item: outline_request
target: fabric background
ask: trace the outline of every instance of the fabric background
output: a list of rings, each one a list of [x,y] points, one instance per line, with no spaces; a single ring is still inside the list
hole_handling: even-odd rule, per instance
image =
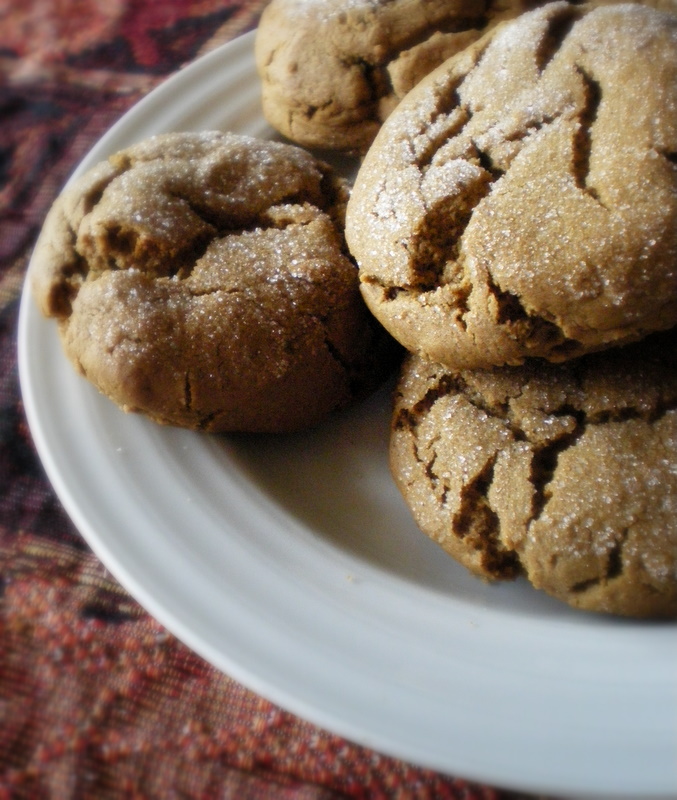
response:
[[[456,800],[505,800],[516,795],[439,774],[372,752],[309,724],[252,693],[196,656],[166,631],[121,588],[91,552],[63,511],[41,468],[24,418],[17,372],[16,335],[19,301],[28,258],[48,208],[76,165],[103,133],[130,107],[166,77],[197,56],[254,27],[265,2],[261,0],[0,0],[0,610],[0,798],[217,798],[303,800],[338,798],[452,798]]]

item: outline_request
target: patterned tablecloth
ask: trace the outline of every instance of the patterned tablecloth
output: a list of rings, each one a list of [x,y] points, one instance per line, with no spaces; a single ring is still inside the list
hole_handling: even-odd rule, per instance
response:
[[[327,798],[508,798],[509,793],[432,772],[358,746],[312,725],[279,708],[217,671],[171,636],[126,593],[91,552],[62,509],[42,470],[24,417],[17,372],[16,336],[19,301],[28,259],[48,207],[76,165],[96,141],[126,110],[172,73],[197,56],[255,27],[265,0],[0,0],[0,604],[0,798],[277,798],[299,800]]]

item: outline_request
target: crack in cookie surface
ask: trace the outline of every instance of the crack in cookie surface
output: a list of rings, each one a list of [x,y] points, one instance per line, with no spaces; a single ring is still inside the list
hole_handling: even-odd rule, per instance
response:
[[[277,432],[308,427],[374,389],[392,367],[399,351],[365,308],[359,292],[356,266],[349,257],[342,232],[348,186],[329,166],[292,145],[217,132],[165,134],[144,141],[110,158],[73,183],[53,206],[31,267],[34,292],[46,316],[58,316],[62,345],[74,364],[98,389],[127,411],[141,411],[161,423],[212,431],[236,430]]]
[[[677,177],[667,154],[664,162],[651,158],[653,152],[672,153],[677,121],[675,105],[659,98],[677,79],[677,34],[671,16],[642,7],[590,9],[557,2],[505,26],[425,79],[390,117],[360,169],[348,207],[347,239],[360,268],[365,297],[373,312],[407,348],[456,369],[518,362],[535,355],[558,361],[635,339],[677,322]],[[613,60],[599,43],[611,28],[615,30]],[[661,69],[661,88],[647,92],[645,86],[655,68]],[[651,280],[660,290],[648,292]]]
[[[472,0],[460,4],[439,0],[423,3],[412,3],[407,0],[349,3],[344,0],[309,0],[300,6],[295,0],[273,0],[265,10],[257,30],[256,50],[258,71],[262,81],[264,114],[273,126],[297,143],[309,147],[326,147],[362,153],[368,148],[382,123],[412,87],[438,65],[476,41],[503,19],[513,17],[537,3],[526,0]]]
[[[574,176],[577,186],[603,205],[596,189],[588,183],[590,172],[590,163],[592,147],[592,131],[597,115],[602,96],[601,84],[577,64],[576,69],[582,79],[584,86],[584,102],[579,114],[580,126],[577,132],[575,143]]]
[[[677,369],[673,332],[657,334],[627,347],[590,355],[561,366],[533,360],[521,366],[455,372],[411,354],[406,360],[396,393],[391,436],[392,473],[420,528],[472,572],[489,580],[509,579],[522,572],[534,586],[579,608],[633,616],[677,616],[677,466]]]

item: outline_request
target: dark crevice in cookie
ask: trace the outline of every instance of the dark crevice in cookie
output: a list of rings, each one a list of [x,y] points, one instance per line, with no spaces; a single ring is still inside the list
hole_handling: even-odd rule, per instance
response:
[[[373,65],[363,61],[360,62],[366,83],[369,88],[370,94],[370,102],[366,107],[370,112],[363,118],[380,122],[378,115],[378,102],[383,98],[393,94],[393,89],[389,74],[383,66],[379,65]]]
[[[328,335],[325,334],[324,343],[331,358],[339,365],[347,376],[351,371],[351,367],[350,365]],[[321,324],[325,327],[325,322],[320,317]]]
[[[362,57],[352,55],[338,59],[342,69],[347,73],[356,68],[362,73],[362,84],[368,93],[354,110],[359,112],[359,119],[362,123],[372,121],[380,125],[383,120],[379,118],[378,109],[380,100],[393,94],[393,87],[384,64],[372,62]],[[308,106],[304,116],[311,120],[319,112],[323,112],[335,104],[334,98],[319,106]]]
[[[416,427],[418,420],[409,408],[401,408],[394,416],[392,422],[392,429],[394,430],[407,429],[412,430]]]
[[[306,119],[311,120],[320,112],[331,106],[332,102],[333,101],[329,101],[322,105],[309,105],[304,108],[303,115]]]
[[[611,580],[620,576],[623,571],[623,548],[627,539],[629,531],[626,528],[622,533],[621,537],[614,545],[610,551],[607,559],[605,577],[607,581]]]
[[[465,303],[469,292],[462,287],[465,278],[460,259],[462,237],[478,204],[489,194],[493,183],[503,173],[494,169],[488,156],[477,151],[483,171],[456,192],[427,207],[424,220],[414,236],[405,243],[416,275],[416,284],[406,288],[418,291],[432,291],[442,283],[458,285],[460,297]]]
[[[81,198],[83,213],[83,217],[92,212],[96,207],[101,202],[108,187],[118,179],[129,167],[129,165],[121,163],[121,159],[112,156],[107,160],[117,171],[113,174],[108,174],[102,177],[91,184],[88,191],[84,193]]]
[[[192,241],[188,241],[183,251],[170,255],[162,262],[168,270],[148,270],[159,275],[175,276],[182,280],[188,278],[199,260],[203,257],[214,240],[233,234],[237,235],[245,233],[273,229],[283,229],[290,225],[304,225],[310,222],[275,215],[270,213],[280,206],[307,204],[317,208],[316,202],[317,198],[311,194],[295,192],[280,199],[280,203],[255,217],[233,216],[224,219],[224,215],[210,210],[184,197],[179,197],[208,228],[195,235]],[[136,245],[135,232],[131,231],[124,236],[119,233],[115,234],[111,244],[115,252],[127,256]],[[147,259],[147,253],[140,258],[141,263]],[[319,209],[324,213],[330,212]]]
[[[485,29],[489,22],[489,18],[485,14],[478,14],[465,17],[453,16],[446,20],[438,20],[430,27],[419,30],[405,38],[399,39],[397,43],[397,52],[389,54],[394,59],[399,58],[404,51],[409,50],[428,41],[437,33],[463,33],[469,31],[477,31],[479,36],[481,31]]]
[[[415,283],[398,286],[390,286],[371,276],[361,276],[361,283],[380,288],[382,292],[381,301],[386,302],[394,301],[403,293],[412,293],[417,295],[429,291],[433,291],[440,285],[437,279],[445,265],[433,267],[431,263],[423,267],[420,280]],[[459,287],[458,291],[459,307],[462,311],[466,310],[467,299],[471,290]]]
[[[425,221],[417,232],[416,237],[409,240],[406,244],[416,275],[416,283],[405,288],[419,292],[432,291],[442,283],[459,285],[459,292],[464,279],[464,274],[459,262],[461,242],[462,236],[472,216],[475,206],[486,194],[483,185],[476,184],[468,188],[469,194],[465,197],[454,197],[451,202],[445,199],[427,211]]]
[[[625,529],[621,532],[621,537],[616,541],[608,552],[604,569],[604,574],[580,581],[572,585],[569,590],[573,594],[581,594],[600,584],[606,584],[622,575],[623,571],[623,549],[628,536],[629,531]]]
[[[167,274],[168,277],[174,276],[182,280],[186,279],[193,271],[198,261],[204,256],[212,240],[210,234],[206,234],[196,238],[185,250],[179,253],[173,258],[169,260],[167,265],[170,271]]]
[[[343,216],[338,216],[340,210],[345,211],[345,207],[348,197],[348,192],[344,184],[337,180],[335,176],[329,171],[323,171],[320,183],[320,190],[322,202],[319,208],[331,216],[336,221],[344,222]],[[317,206],[316,198],[312,204]]]
[[[504,174],[504,170],[495,165],[489,153],[479,147],[476,141],[472,140],[472,144],[475,152],[475,158],[479,166],[487,172],[491,177],[491,181],[493,182],[499,179]]]
[[[584,105],[579,114],[579,125],[574,142],[574,152],[573,173],[576,185],[602,205],[600,198],[594,187],[588,185],[588,180],[592,147],[592,128],[596,119],[601,100],[602,93],[600,84],[579,66],[574,67],[583,81],[585,97]]]
[[[86,215],[92,212],[95,207],[100,203],[103,197],[105,189],[110,181],[101,187],[84,196],[83,201],[84,214]]]
[[[493,480],[495,458],[489,460],[480,473],[462,489],[461,506],[454,519],[452,529],[459,538],[464,539],[481,531],[479,546],[484,535],[494,535],[498,527],[498,517],[488,503],[487,496],[489,488]]]
[[[673,152],[669,151],[659,150],[658,152],[669,162],[677,167],[677,152]]]
[[[60,264],[60,280],[52,282],[50,287],[49,300],[50,314],[56,317],[63,318],[69,317],[72,312],[72,304],[89,272],[89,266],[87,260],[79,254],[76,248],[77,238],[75,231],[69,228],[69,247],[63,251],[71,256],[68,262]]]
[[[276,228],[281,229],[294,224],[308,224],[308,221],[296,219],[284,210],[286,206],[302,206],[307,205],[326,213],[338,196],[339,189],[333,187],[329,176],[322,176],[321,185],[331,196],[318,198],[317,193],[311,190],[301,191],[295,188],[287,194],[277,197],[274,205],[256,212],[242,211],[238,214],[231,211],[227,213],[217,209],[212,209],[200,203],[179,195],[175,197],[185,203],[194,215],[211,229],[195,237],[195,242],[199,242],[203,237],[208,242],[213,237],[222,237],[229,234]],[[318,206],[318,200],[327,201]]]
[[[458,273],[462,269],[460,260],[454,263],[455,280],[454,281],[454,296],[453,300],[455,313],[454,322],[462,331],[468,331],[468,324],[465,319],[470,311],[470,296],[472,293],[472,286],[468,283],[463,282],[463,277],[459,280]],[[445,275],[441,285],[447,286],[450,282]]]
[[[55,283],[50,287],[49,300],[49,304],[50,314],[55,317],[64,319],[70,317],[72,310],[72,304],[79,290],[82,281],[64,279],[59,284]],[[78,274],[75,271],[73,275]]]
[[[493,281],[489,277],[486,288],[496,301],[495,321],[499,324],[512,329],[526,344],[538,342],[541,350],[547,350],[549,355],[555,354],[560,347],[563,354],[572,344],[555,323],[537,316],[530,315],[523,306],[518,296],[511,292],[503,290]]]
[[[463,278],[459,270],[450,269],[458,260],[462,235],[467,227],[476,207],[488,195],[492,184],[503,175],[503,171],[496,168],[489,154],[483,151],[476,143],[472,142],[475,160],[484,172],[470,185],[465,186],[463,192],[443,199],[433,207],[427,209],[424,225],[410,248],[412,260],[417,272],[417,285],[411,288],[421,291],[433,290],[438,286],[442,273],[447,273],[446,283],[455,283]],[[471,109],[463,105],[459,91],[466,76],[459,76],[454,83],[445,87],[444,95],[439,97],[436,112],[426,123],[425,146],[413,160],[422,175],[433,168],[442,166],[439,156],[447,142],[461,135],[473,116]],[[484,51],[478,57],[479,64]],[[455,272],[454,278],[448,276]]]
[[[161,253],[161,246],[149,236],[143,236],[134,227],[124,227],[118,224],[112,224],[107,227],[105,235],[105,249],[109,268],[113,270],[135,267],[157,277],[177,275],[182,278],[186,277],[192,270],[196,261],[204,255],[214,231],[200,233],[191,241],[187,241],[183,249],[178,252]],[[196,216],[205,221],[205,215],[200,207],[193,207],[185,197],[176,196],[187,204]]]
[[[461,285],[456,287],[455,300],[455,305],[457,313],[456,322],[462,330],[467,331],[467,323],[465,319],[470,310],[469,301],[472,292],[472,288],[469,284],[465,286]]]
[[[433,451],[433,457],[427,461],[422,458],[419,449],[416,447],[416,457],[418,461],[423,467],[426,476],[431,485],[436,489],[439,495],[438,500],[442,505],[445,503],[448,495],[449,487],[442,482],[435,471],[435,464],[437,460],[437,454],[435,450],[435,446],[440,437],[438,436],[431,439],[427,444],[427,448]]]
[[[537,119],[533,119],[526,124],[523,128],[508,133],[504,138],[506,142],[521,142],[552,124],[561,117],[561,111],[560,113],[544,114]]]
[[[488,278],[488,289],[491,295],[495,298],[497,306],[496,317],[496,322],[503,325],[520,321],[525,321],[529,320],[529,316],[522,305],[518,296],[513,293],[506,291],[500,289],[497,284]]]
[[[489,18],[483,13],[478,13],[473,15],[462,17],[451,14],[447,20],[437,20],[428,27],[414,30],[407,35],[404,27],[400,26],[397,37],[392,40],[391,47],[387,50],[376,60],[368,64],[373,67],[387,67],[391,63],[398,60],[403,53],[427,42],[437,33],[464,33],[468,31],[476,31],[479,36],[489,23]],[[381,5],[387,4],[381,0]]]
[[[653,422],[660,418],[664,412],[664,409],[641,410],[636,408],[627,407],[616,409],[606,409],[593,415],[589,415],[587,421],[590,424],[603,424],[624,422],[635,419],[640,419],[649,422]]]
[[[139,242],[139,235],[137,231],[129,228],[124,229],[119,225],[110,225],[107,231],[107,247],[111,252],[112,264],[117,264],[119,256],[125,259],[134,254],[137,249]]]
[[[632,407],[628,407],[616,409],[608,409],[587,416],[586,423],[592,425],[623,422],[631,420],[641,420],[650,424],[655,424],[667,414],[677,410],[677,397],[669,401],[658,401],[654,407],[640,408]]]
[[[428,413],[435,403],[442,397],[462,391],[465,385],[460,376],[456,376],[449,374],[445,374],[438,380],[436,384],[428,389],[423,397],[411,409],[413,415],[417,419],[422,415]]]
[[[423,397],[410,408],[402,408],[394,418],[393,425],[394,429],[405,428],[412,429],[416,427],[421,416],[427,414],[436,402],[442,397],[463,390],[465,384],[460,377],[444,373],[436,383],[427,390]]]
[[[381,93],[377,99],[384,96],[390,96],[395,93],[388,70],[389,66],[399,60],[405,52],[425,43],[435,34],[446,34],[463,33],[475,31],[478,39],[489,23],[489,18],[484,14],[479,14],[475,16],[463,17],[453,17],[446,21],[438,21],[430,27],[419,31],[405,39],[398,40],[396,50],[387,53],[383,62],[379,65],[382,85]]]
[[[460,33],[468,31],[477,31],[478,34],[488,26],[489,22],[489,17],[485,15],[472,16],[460,18],[457,17],[447,21],[438,24],[428,31],[423,41],[429,39],[432,35],[438,31],[444,33]]]
[[[573,26],[581,16],[580,12],[569,7],[563,7],[560,13],[549,20],[549,26],[534,55],[537,69],[542,73],[560,49],[571,31]]]
[[[485,541],[486,546],[484,550],[482,566],[488,574],[498,580],[513,580],[523,574],[523,568],[518,555],[515,551],[504,549],[497,535],[490,538]],[[495,533],[498,534],[498,528]]]
[[[250,221],[242,217],[238,218],[234,216],[230,217],[225,220],[223,213],[210,209],[204,204],[184,195],[176,193],[168,193],[169,197],[178,201],[188,207],[194,215],[211,229],[210,234],[204,234],[205,238],[218,233],[230,231],[245,225]]]
[[[576,421],[574,429],[535,451],[531,465],[531,479],[534,489],[531,518],[533,522],[541,516],[550,497],[548,487],[556,472],[559,457],[561,453],[575,444],[585,430],[585,417],[583,413],[572,407],[564,406],[551,416],[565,416],[570,417]]]
[[[393,427],[414,429],[422,416],[426,415],[440,398],[452,394],[463,394],[466,401],[476,409],[490,418],[498,420],[509,430],[514,441],[527,441],[526,433],[513,420],[510,413],[509,400],[502,403],[487,403],[480,393],[473,391],[461,374],[444,373],[435,385],[430,387],[422,398],[409,409],[404,408],[400,409],[393,422]]]
[[[419,152],[415,160],[415,164],[423,174],[440,150],[451,139],[458,137],[472,118],[472,112],[466,107],[461,104],[461,99],[458,91],[464,79],[459,77],[455,84],[446,88],[446,94],[444,98],[439,98],[440,104],[430,119],[425,121],[426,128],[420,132],[425,136],[425,148]],[[439,122],[446,117],[444,126]],[[456,112],[452,118],[452,112]]]
[[[482,471],[473,480],[463,487],[460,507],[453,520],[451,528],[455,536],[463,540],[482,555],[482,566],[489,576],[495,579],[512,579],[521,573],[519,558],[513,550],[505,550],[500,540],[500,520],[488,501],[488,493],[493,480],[495,458],[489,460]]]
[[[469,387],[465,387],[465,398],[473,407],[484,414],[489,418],[500,421],[510,433],[513,441],[526,441],[527,437],[525,433],[512,417],[510,409],[509,400],[502,403],[487,403],[485,399],[477,392],[471,391]]]
[[[190,377],[190,373],[186,372],[184,379],[184,405],[185,411],[190,412],[192,409],[192,390]]]
[[[595,577],[581,581],[574,584],[569,588],[569,592],[573,594],[580,594],[599,584],[601,582],[601,578]]]
[[[487,279],[487,286],[488,292],[492,295],[496,302],[495,320],[497,324],[504,325],[519,323],[529,323],[532,319],[523,306],[520,299],[516,294],[502,289],[489,277]]]
[[[405,287],[391,286],[385,286],[381,285],[384,291],[383,300],[386,301],[391,301],[395,300],[398,295],[403,291],[405,291]],[[371,283],[378,283],[375,281],[364,281]]]
[[[514,441],[525,441],[527,437],[523,430],[511,418],[509,399],[501,403],[488,403],[479,392],[473,391],[461,374],[443,373],[436,383],[428,389],[422,398],[409,409],[401,408],[394,420],[394,427],[398,428],[407,427],[411,429],[415,428],[421,417],[426,415],[440,398],[452,394],[462,394],[467,402],[490,418],[498,420],[509,430]]]
[[[202,431],[209,431],[212,426],[213,421],[218,418],[220,412],[214,412],[207,415],[200,419],[196,426],[196,429]]]
[[[568,338],[562,338],[562,333],[555,325],[551,326],[557,331],[557,335],[561,338],[560,342],[549,348],[548,353],[549,358],[553,361],[563,361],[571,359],[586,352],[584,345],[580,342],[576,340]]]

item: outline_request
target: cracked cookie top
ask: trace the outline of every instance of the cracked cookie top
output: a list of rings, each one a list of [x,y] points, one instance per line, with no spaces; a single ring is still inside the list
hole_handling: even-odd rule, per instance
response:
[[[367,0],[272,0],[263,13],[256,35],[256,62],[262,85],[263,112],[269,122],[292,141],[303,146],[360,152],[365,152],[383,121],[406,93],[434,68],[473,42],[502,20],[514,17],[537,4],[538,0]]]
[[[153,137],[108,158],[67,187],[49,212],[31,263],[32,291],[44,315],[57,318],[64,348],[71,361],[98,389],[127,411],[142,411],[158,422],[211,431],[285,431],[311,426],[374,387],[392,365],[392,344],[366,308],[360,295],[356,267],[347,255],[342,229],[348,187],[328,167],[297,147],[230,134],[209,132],[167,134]]]
[[[392,474],[420,528],[474,574],[492,581],[524,575],[536,587],[580,609],[637,617],[677,617],[677,333],[656,333],[639,342],[556,365],[533,360],[521,365],[482,370],[452,371],[414,355],[407,356],[397,390],[390,449]]]
[[[577,6],[557,1],[507,23],[444,64],[413,89],[385,123],[359,170],[347,211],[346,238],[360,268],[363,295],[377,318],[411,351],[456,369],[520,363],[529,355],[559,361],[641,337],[677,323],[677,16],[639,5]]]

